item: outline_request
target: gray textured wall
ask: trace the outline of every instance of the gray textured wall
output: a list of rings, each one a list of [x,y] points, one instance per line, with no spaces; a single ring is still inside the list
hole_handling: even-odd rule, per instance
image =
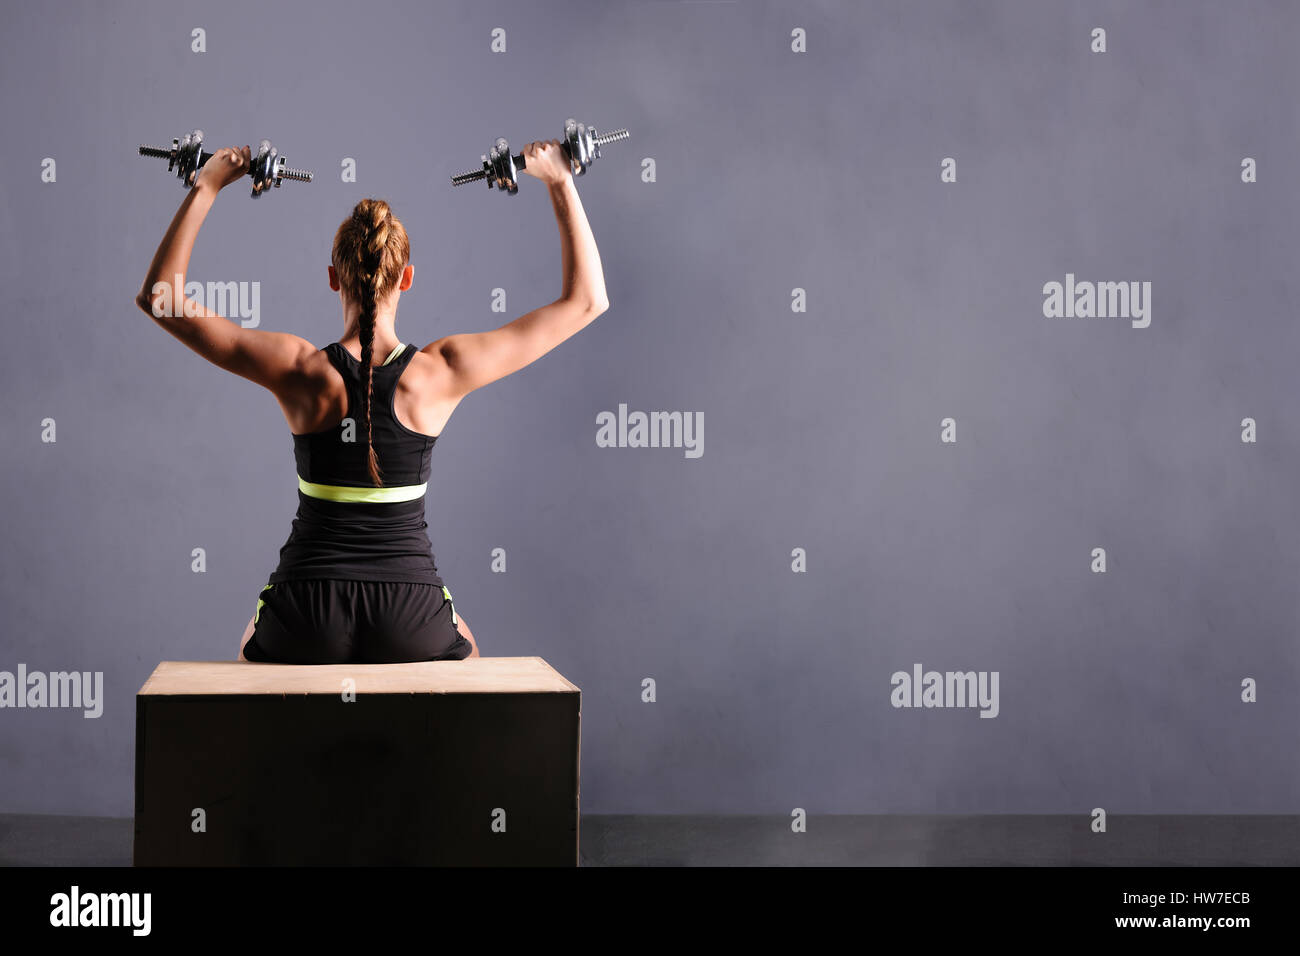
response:
[[[578,185],[602,253],[612,309],[535,366],[467,398],[435,448],[428,521],[440,568],[488,655],[541,655],[584,689],[583,810],[601,812],[1084,812],[1294,812],[1300,809],[1297,761],[1298,428],[1292,389],[1296,348],[1295,52],[1300,5],[1280,2],[324,3],[320,5],[5,3],[1,27],[0,268],[8,357],[0,379],[4,548],[0,564],[0,669],[103,671],[104,715],[92,721],[71,710],[0,709],[0,811],[130,814],[135,692],[159,659],[229,659],[288,530],[296,499],[289,432],[270,393],[206,364],[136,311],[131,299],[182,190],[134,147],[201,125],[216,145],[270,138],[318,180],[252,204],[240,186],[222,193],[198,240],[190,278],[261,283],[261,325],[326,344],[343,328],[325,273],[333,230],[359,197],[387,197],[411,233],[417,285],[403,297],[397,331],[410,343],[496,326],[559,292],[559,240],[544,188],[527,178],[513,199],[448,186],[495,138],[553,138],[566,115],[633,131]],[[1044,317],[1043,285],[1070,273],[1085,281],[1151,281],[1151,323]],[[999,714],[891,706],[891,674],[924,668],[999,672]],[[596,415],[619,407],[703,414],[705,450],[596,447]],[[509,316],[489,311],[494,287],[508,290]],[[493,27],[507,29],[508,53],[488,52]],[[359,182],[340,182],[342,158],[356,158]],[[207,53],[190,52],[191,28],[206,29]],[[1242,158],[1258,161],[1258,183],[1241,182]],[[207,573],[191,572],[192,548],[207,549]],[[507,573],[490,571],[492,548],[507,550]],[[1092,28],[1106,28],[1107,52],[1090,51]],[[1258,442],[1242,442],[1242,418],[1258,421]],[[957,182],[940,182],[943,158],[957,160]],[[792,29],[807,30],[807,53],[791,52]],[[1241,701],[1243,679],[1258,680],[1258,702]],[[1107,572],[1092,571],[1092,548],[1106,548]],[[806,289],[807,312],[791,311],[792,289]],[[57,160],[57,182],[41,182],[44,158]],[[807,549],[807,572],[791,571],[794,548]],[[939,440],[946,417],[957,420],[956,443]],[[44,418],[57,420],[57,442],[40,440]]]

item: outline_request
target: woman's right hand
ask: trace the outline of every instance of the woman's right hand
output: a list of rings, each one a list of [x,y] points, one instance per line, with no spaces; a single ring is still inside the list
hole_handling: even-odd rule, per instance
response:
[[[559,184],[572,177],[570,162],[560,140],[529,142],[522,151],[525,162],[522,172],[535,177],[550,185]]]

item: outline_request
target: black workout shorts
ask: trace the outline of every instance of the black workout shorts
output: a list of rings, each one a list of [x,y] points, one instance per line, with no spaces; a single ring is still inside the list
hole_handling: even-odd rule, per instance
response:
[[[284,581],[264,586],[258,598],[253,633],[242,651],[248,661],[299,664],[384,663],[466,659],[473,648],[459,632],[450,593],[445,587],[432,584],[313,579]]]

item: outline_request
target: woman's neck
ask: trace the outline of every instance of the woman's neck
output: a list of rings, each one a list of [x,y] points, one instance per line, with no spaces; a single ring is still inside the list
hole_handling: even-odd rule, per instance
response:
[[[389,312],[378,312],[375,317],[372,349],[375,355],[375,363],[380,364],[397,345],[402,344],[394,329],[395,315]],[[339,342],[352,353],[359,355],[361,349],[360,340],[359,312],[351,310],[345,316],[345,330]]]

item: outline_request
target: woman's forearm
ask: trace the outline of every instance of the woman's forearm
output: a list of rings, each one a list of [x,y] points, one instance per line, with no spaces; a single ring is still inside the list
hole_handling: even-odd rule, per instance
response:
[[[596,243],[572,177],[566,177],[563,181],[550,187],[550,194],[561,235],[563,279],[561,298],[580,301],[589,306],[607,307],[608,303],[602,267]]]
[[[169,226],[153,258],[137,300],[142,307],[150,309],[157,315],[179,316],[183,313],[185,278],[197,234],[219,190],[205,185],[200,178],[199,184],[189,190]]]

